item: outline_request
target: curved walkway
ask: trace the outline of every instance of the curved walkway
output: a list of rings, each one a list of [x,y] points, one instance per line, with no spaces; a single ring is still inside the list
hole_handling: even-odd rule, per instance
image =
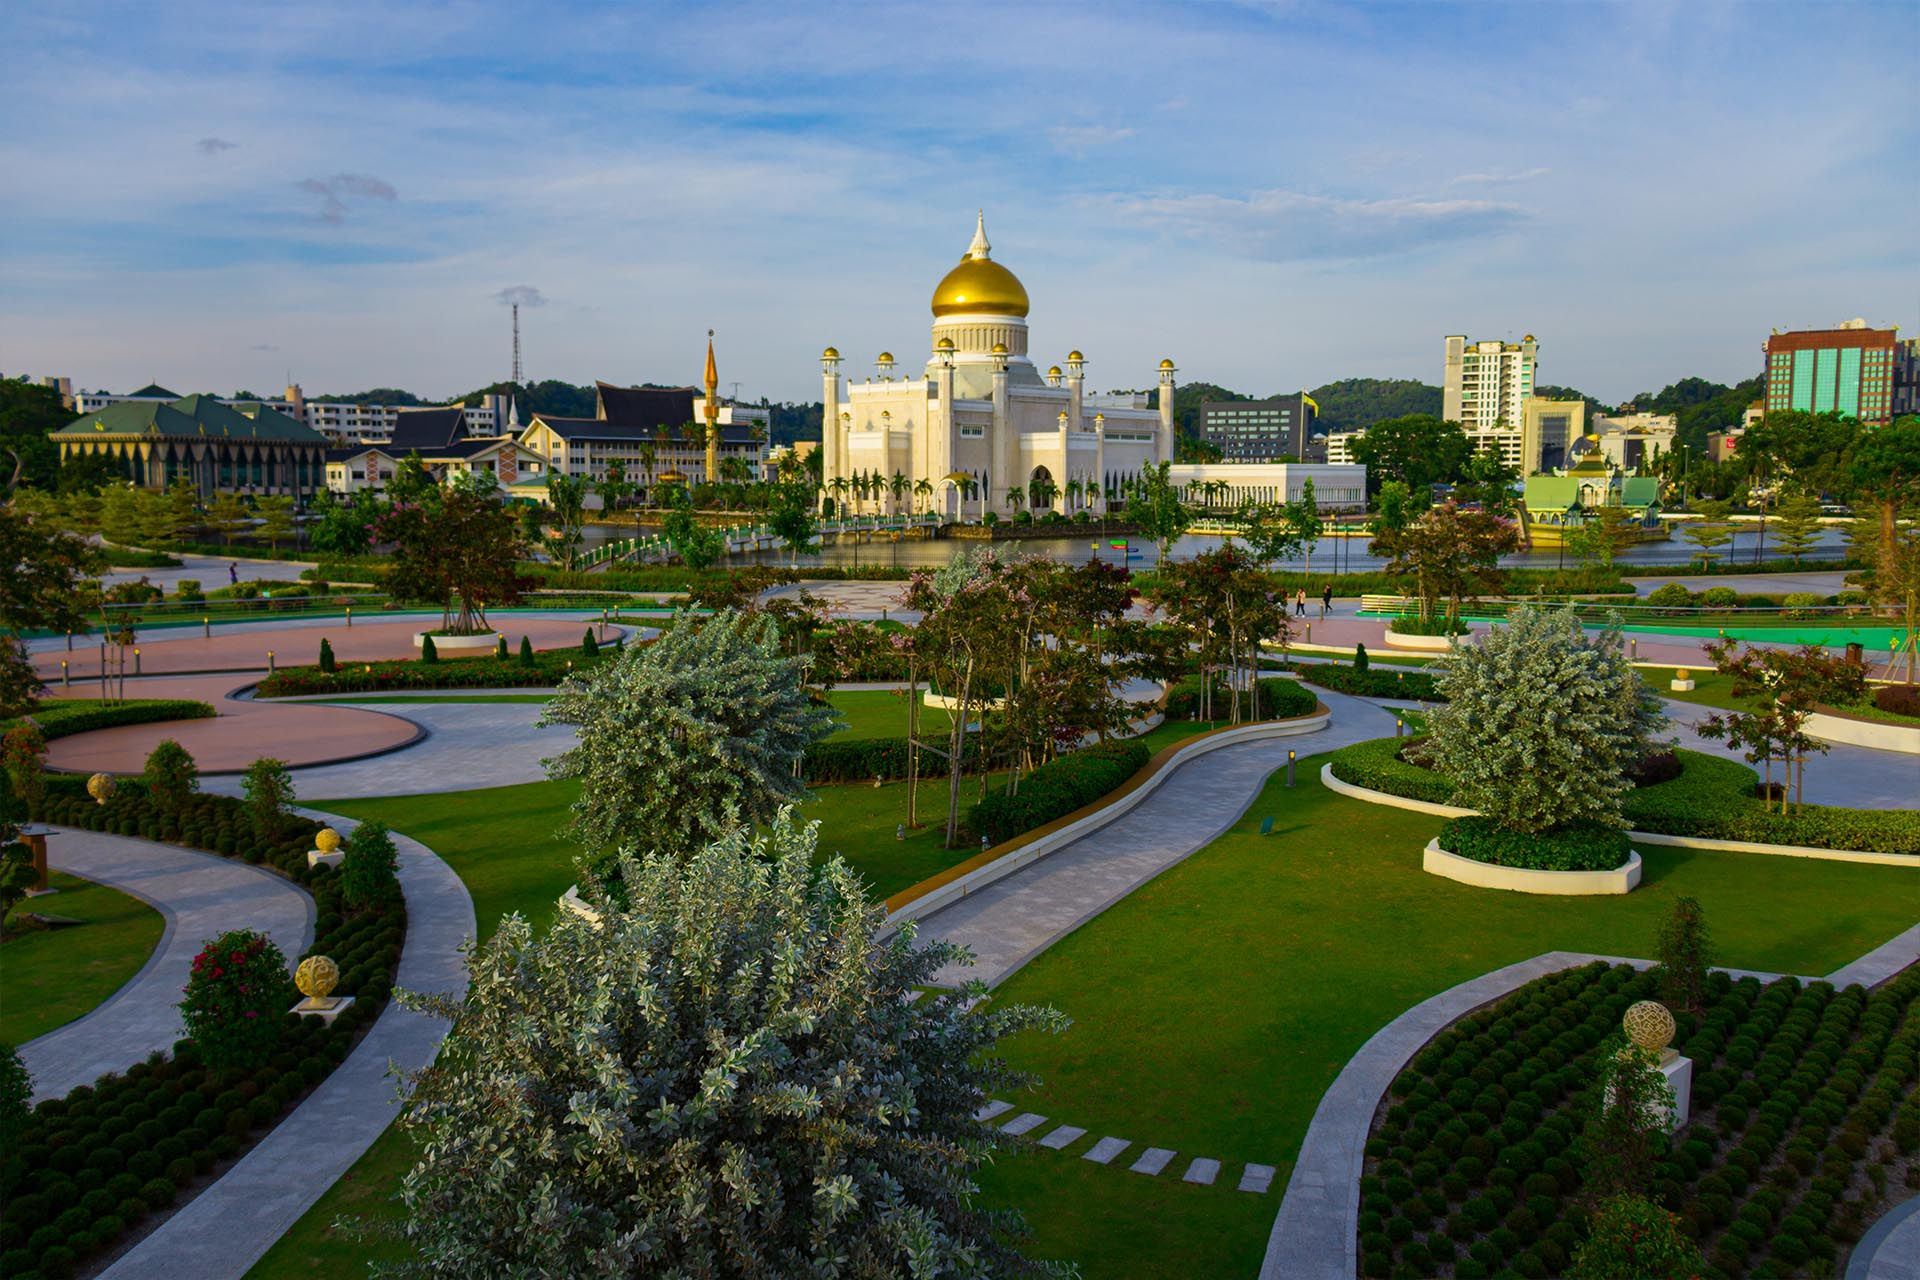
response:
[[[1874,1224],[1854,1248],[1845,1273],[1845,1280],[1920,1280],[1920,1196],[1916,1196],[1895,1207]]]
[[[1597,960],[1645,967],[1652,962],[1569,952],[1549,952],[1471,979],[1421,1002],[1377,1031],[1347,1063],[1320,1101],[1303,1142],[1270,1237],[1261,1272],[1262,1280],[1351,1280],[1358,1274],[1357,1225],[1365,1143],[1379,1104],[1396,1076],[1427,1042],[1458,1019],[1538,978]],[[1851,983],[1878,984],[1920,960],[1920,924],[1825,978],[1838,986]]]
[[[292,961],[312,944],[315,908],[312,899],[292,882],[256,866],[173,845],[62,827],[54,829],[48,843],[49,865],[140,898],[164,917],[162,937],[142,970],[93,1011],[22,1046],[20,1052],[33,1076],[33,1101],[59,1096],[106,1073],[121,1071],[158,1051],[169,1050],[183,1034],[177,1006],[194,957],[205,940],[230,929],[251,928],[268,933]]]
[[[365,1152],[399,1113],[392,1071],[411,1072],[431,1063],[448,1029],[447,1023],[405,1010],[392,1001],[350,1055],[304,1102],[224,1175],[101,1274],[111,1280],[238,1280]],[[425,845],[394,832],[408,917],[405,943],[395,987],[422,993],[464,994],[467,978],[459,948],[476,934],[473,905],[466,888],[454,871]],[[351,819],[310,812],[344,833],[356,825]]]
[[[1286,765],[1288,750],[1316,754],[1392,732],[1392,716],[1363,700],[1315,690],[1334,714],[1328,727],[1307,738],[1279,738],[1224,747],[1179,766],[1146,800],[1112,823],[921,920],[918,937],[958,942],[973,952],[973,966],[946,965],[934,978],[935,984],[957,985],[977,978],[993,988],[1055,942],[1214,839],[1244,813],[1274,771]]]

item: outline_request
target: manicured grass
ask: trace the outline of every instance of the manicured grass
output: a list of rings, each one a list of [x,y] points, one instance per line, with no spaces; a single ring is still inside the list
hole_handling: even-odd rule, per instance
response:
[[[829,701],[845,723],[837,732],[836,736],[855,739],[902,738],[907,735],[909,708],[906,693],[883,690],[834,690],[829,693]],[[948,733],[951,728],[951,718],[945,710],[922,706],[919,717],[921,736]]]
[[[1655,848],[1642,850],[1646,879],[1624,898],[1543,898],[1469,888],[1422,873],[1419,852],[1443,820],[1336,796],[1308,770],[1292,792],[1276,778],[1230,831],[1049,950],[999,988],[998,999],[1054,1005],[1075,1022],[1065,1035],[1016,1041],[1008,1056],[1044,1081],[1021,1105],[1091,1132],[1109,1134],[1177,1150],[1176,1170],[1194,1155],[1220,1158],[1226,1185],[1246,1160],[1279,1165],[1283,1174],[1251,1222],[1233,1192],[1197,1198],[1166,1172],[1150,1181],[1116,1166],[1089,1177],[1005,1183],[1055,1256],[1082,1260],[1088,1277],[1251,1273],[1258,1263],[1281,1187],[1318,1100],[1344,1063],[1374,1031],[1413,1004],[1472,976],[1552,949],[1645,956],[1658,922],[1682,894],[1700,899],[1728,966],[1823,974],[1867,952],[1920,918],[1920,876],[1909,869]],[[1160,1229],[1152,1238],[1117,1253],[1109,1248],[1110,1223],[1144,1212]],[[1268,814],[1277,820],[1272,836],[1259,837],[1258,824]]]
[[[56,872],[49,879],[57,894],[27,900],[14,915],[31,912],[80,920],[80,924],[59,929],[24,932],[0,945],[0,1042],[18,1045],[63,1026],[93,1010],[142,969],[161,937],[164,923],[159,913],[133,897],[77,877]]]
[[[1690,691],[1673,691],[1668,686],[1672,673],[1663,669],[1642,670],[1642,677],[1660,696],[1720,710],[1748,710],[1758,702],[1756,698],[1736,699],[1731,692],[1733,678],[1716,672],[1694,672],[1695,688]],[[1844,714],[1894,724],[1920,727],[1920,718],[1884,711],[1871,702],[1871,689],[1868,698],[1864,703],[1838,709]]]

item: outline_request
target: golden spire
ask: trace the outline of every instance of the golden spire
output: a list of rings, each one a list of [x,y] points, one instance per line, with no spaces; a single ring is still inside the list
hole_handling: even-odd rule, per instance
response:
[[[713,342],[714,330],[709,329],[704,382],[709,402],[714,400],[719,382]]]
[[[709,329],[709,339],[704,377],[706,394],[704,406],[705,438],[704,480],[710,485],[718,479],[718,456],[719,434],[717,426],[718,411],[717,390],[719,382],[713,344],[714,331]]]

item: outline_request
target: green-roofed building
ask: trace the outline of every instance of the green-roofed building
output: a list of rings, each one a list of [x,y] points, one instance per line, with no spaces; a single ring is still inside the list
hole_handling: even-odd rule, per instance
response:
[[[84,415],[49,435],[59,448],[61,460],[102,455],[129,481],[144,488],[163,489],[184,476],[204,496],[223,491],[287,495],[302,501],[324,486],[326,439],[316,431],[262,404],[249,411],[233,408],[208,395],[190,395],[167,402],[129,399]]]
[[[1629,476],[1611,467],[1595,434],[1582,436],[1571,448],[1573,465],[1565,471],[1528,476],[1524,488],[1527,536],[1533,550],[1564,547],[1571,533],[1587,524],[1602,508],[1619,507],[1631,517],[1630,528],[1634,541],[1665,540],[1670,532],[1660,517],[1659,481],[1653,477]]]

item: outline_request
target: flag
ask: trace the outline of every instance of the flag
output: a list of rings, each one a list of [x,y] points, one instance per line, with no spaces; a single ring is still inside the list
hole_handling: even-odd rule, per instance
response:
[[[1117,539],[1111,541],[1109,545],[1111,549],[1119,549],[1124,550],[1128,548],[1128,544],[1125,540]]]

